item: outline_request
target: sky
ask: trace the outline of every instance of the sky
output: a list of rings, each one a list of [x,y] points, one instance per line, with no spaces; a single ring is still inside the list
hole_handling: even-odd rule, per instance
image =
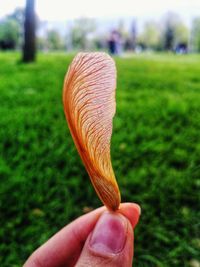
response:
[[[155,19],[160,17],[167,12],[170,11],[178,13],[181,17],[187,21],[192,19],[193,17],[200,16],[200,0],[138,0],[70,0],[36,0],[36,10],[37,14],[41,20],[56,21],[60,20],[61,21],[78,18],[79,17],[102,18],[114,18],[130,16],[143,19],[148,18],[153,18]],[[0,18],[10,13],[17,7],[23,7],[25,4],[25,0],[0,0]]]

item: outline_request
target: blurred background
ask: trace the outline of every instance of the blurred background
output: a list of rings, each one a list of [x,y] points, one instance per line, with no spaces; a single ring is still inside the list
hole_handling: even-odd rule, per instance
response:
[[[141,220],[135,231],[135,249],[134,266],[163,267],[173,266],[200,267],[200,233],[199,229],[200,215],[200,52],[200,0],[149,1],[145,0],[101,1],[87,0],[83,1],[11,0],[1,0],[0,9],[0,184],[0,266],[21,266],[27,257],[39,246],[69,222],[82,214],[101,206],[75,148],[65,120],[62,104],[62,89],[64,76],[73,57],[79,51],[106,51],[112,55],[116,63],[118,76],[116,100],[117,104],[117,112],[114,120],[111,150],[113,167],[120,187],[123,202],[138,202],[142,209]]]
[[[76,50],[90,50],[105,49],[109,48],[111,52],[118,54],[125,52],[134,52],[139,53],[145,51],[173,51],[177,53],[200,52],[200,10],[199,1],[193,0],[189,2],[177,0],[164,3],[162,1],[154,0],[150,2],[143,0],[138,3],[129,0],[113,2],[104,0],[100,3],[89,0],[82,2],[74,1],[70,4],[60,0],[51,2],[43,0],[44,1],[36,1],[34,7],[30,4],[30,8],[35,10],[35,26],[35,32],[37,44],[36,48],[40,51],[46,52],[59,50],[68,52]],[[2,50],[15,49],[19,49],[23,46],[25,7],[25,0],[16,0],[12,1],[2,1],[0,13],[0,47]],[[117,48],[113,47],[112,41],[117,43]]]

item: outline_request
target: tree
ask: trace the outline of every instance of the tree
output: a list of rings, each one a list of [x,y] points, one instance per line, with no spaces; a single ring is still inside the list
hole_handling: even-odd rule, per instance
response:
[[[22,36],[23,32],[22,31],[22,26],[24,17],[24,13],[23,10],[24,9],[18,8],[11,14],[10,14],[0,21],[0,49],[15,49],[21,45]]]
[[[191,38],[191,42],[192,50],[195,52],[200,52],[200,16],[199,18],[195,18],[193,21],[192,25]]]
[[[159,50],[161,45],[159,44],[161,43],[160,38],[160,31],[159,27],[157,23],[153,21],[149,21],[145,23],[143,31],[139,36],[138,39],[138,41],[143,47],[156,50]]]
[[[137,37],[137,23],[135,19],[132,21],[130,35],[131,43],[131,47],[134,51],[136,47]]]
[[[16,8],[13,13],[9,14],[7,17],[12,20],[15,21],[19,28],[17,44],[17,47],[21,47],[23,43],[24,29],[23,29],[25,13],[24,10],[25,12],[24,8]]]
[[[23,27],[24,19],[24,14],[25,16],[24,11],[24,9],[22,8],[16,8],[13,13],[8,15],[8,17],[7,15],[8,19],[12,19],[18,23],[21,28]]]
[[[64,48],[64,43],[61,36],[60,35],[58,31],[52,29],[47,32],[47,45],[50,50],[59,50]]]
[[[20,28],[18,24],[15,20],[6,18],[3,22],[0,23],[0,48],[5,50],[8,49],[14,49],[17,47],[19,39],[20,33]]]
[[[189,30],[187,26],[181,21],[178,21],[180,22],[175,25],[175,40],[174,38],[175,44],[176,46],[180,44],[184,44],[188,46],[189,38]]]
[[[174,42],[175,36],[174,27],[173,29],[172,25],[168,24],[167,23],[166,28],[164,35],[164,49],[169,51],[172,50],[173,50],[174,46]]]
[[[96,27],[94,20],[85,18],[81,18],[81,19],[76,20],[72,28],[71,27],[70,37],[73,48],[78,49],[83,49],[83,50],[87,49],[89,34],[93,33]]]
[[[34,9],[35,5],[35,0],[26,0],[25,18],[24,27],[24,38],[23,57],[23,62],[31,62],[35,60],[36,54],[36,38],[35,34],[36,26],[36,21]]]
[[[185,46],[186,48],[188,45],[189,35],[189,31],[187,27],[182,21],[181,19],[177,14],[173,13],[167,13],[164,19],[164,28],[163,33],[164,31],[163,40],[163,48],[166,50],[173,50],[178,46],[181,44]]]

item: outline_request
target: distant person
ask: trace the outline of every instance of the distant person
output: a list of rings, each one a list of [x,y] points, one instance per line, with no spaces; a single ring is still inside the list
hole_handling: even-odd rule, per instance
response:
[[[112,30],[110,34],[110,36],[108,40],[108,43],[109,53],[113,55],[117,55],[121,54],[122,49],[121,42],[121,34],[116,30]]]
[[[24,267],[59,267],[63,266],[70,267],[74,266],[79,267],[131,267],[133,258],[133,230],[139,220],[140,210],[138,205],[130,203],[125,203],[120,205],[120,211],[116,212],[110,212],[105,209],[105,207],[100,208],[80,217],[65,227],[51,238],[33,253],[24,265]]]
[[[179,43],[176,47],[175,50],[176,54],[187,54],[188,53],[188,49],[187,44],[183,43]]]

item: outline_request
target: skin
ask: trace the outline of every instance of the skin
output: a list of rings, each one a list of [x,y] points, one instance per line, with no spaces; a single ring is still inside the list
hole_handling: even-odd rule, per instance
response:
[[[82,267],[102,266],[106,267],[123,266],[127,267],[132,266],[133,252],[133,230],[139,220],[140,212],[140,208],[137,204],[129,203],[123,203],[116,212],[109,211],[104,207],[99,208],[87,214],[80,217],[65,227],[57,233],[44,244],[35,251],[28,259],[24,265],[24,267],[60,267],[65,266],[69,267],[73,266]],[[109,214],[110,218],[119,219],[124,226],[126,234],[125,242],[122,250],[118,253],[108,253],[101,250],[96,251],[91,245],[91,236],[100,218],[104,218],[105,214]]]

